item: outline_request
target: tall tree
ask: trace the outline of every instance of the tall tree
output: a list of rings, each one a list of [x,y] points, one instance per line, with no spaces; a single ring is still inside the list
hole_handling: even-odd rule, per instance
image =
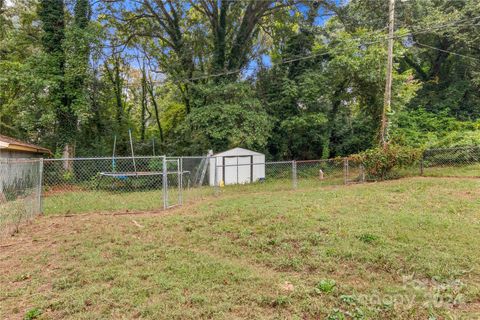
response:
[[[65,70],[65,94],[67,98],[68,108],[76,117],[79,123],[86,120],[85,118],[89,117],[91,113],[91,104],[88,92],[88,86],[92,78],[89,65],[90,55],[90,48],[92,44],[92,34],[90,27],[91,10],[89,0],[77,0],[74,7],[74,13],[73,20],[66,29],[66,34],[63,46],[66,61]]]
[[[248,65],[258,44],[256,40],[262,25],[268,15],[282,9],[291,7],[294,2],[273,0],[258,1],[254,0],[240,1],[223,0],[217,1],[200,1],[196,0],[180,1],[167,1],[145,0],[135,7],[124,8],[119,17],[113,19],[119,31],[127,41],[133,41],[140,38],[147,42],[151,57],[156,59],[161,70],[169,74],[178,85],[185,104],[187,113],[191,111],[193,97],[197,91],[191,89],[193,84],[200,82],[205,83],[204,74],[216,74],[214,78],[217,82],[226,77],[230,81],[238,79],[240,70]],[[199,77],[198,81],[184,81],[180,79]],[[225,73],[225,77],[219,77],[217,73]]]
[[[65,73],[65,54],[64,50],[65,30],[66,26],[65,19],[65,6],[63,0],[41,0],[39,8],[38,15],[42,23],[42,27],[43,31],[42,40],[43,47],[48,59],[49,68],[48,68],[52,82],[52,86],[49,91],[49,97],[52,105],[55,110],[57,125],[57,147],[63,150],[64,157],[72,157],[74,154],[74,146],[77,123],[77,118],[72,108],[71,100],[69,96],[66,92]]]

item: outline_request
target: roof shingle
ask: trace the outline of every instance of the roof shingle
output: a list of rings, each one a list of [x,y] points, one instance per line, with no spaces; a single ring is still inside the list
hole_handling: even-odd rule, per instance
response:
[[[28,143],[25,142],[14,138],[3,135],[0,134],[0,142],[2,142],[6,143],[10,145],[14,145],[33,149],[32,151],[39,153],[44,153],[51,154],[51,152],[49,149],[36,145]]]

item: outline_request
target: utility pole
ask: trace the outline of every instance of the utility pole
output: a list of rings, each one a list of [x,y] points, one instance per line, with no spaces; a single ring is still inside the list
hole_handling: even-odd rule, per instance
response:
[[[386,81],[384,99],[384,105],[382,111],[381,125],[380,138],[380,143],[383,148],[386,148],[387,142],[388,120],[387,115],[391,109],[391,98],[392,80],[393,58],[394,32],[394,20],[395,0],[389,0],[389,17],[388,48],[388,52],[386,74]]]

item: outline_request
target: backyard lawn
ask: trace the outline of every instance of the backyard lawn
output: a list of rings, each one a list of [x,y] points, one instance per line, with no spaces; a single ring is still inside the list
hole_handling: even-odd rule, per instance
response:
[[[208,194],[203,200],[170,210],[137,213],[46,215],[21,228],[19,233],[0,243],[0,319],[201,319],[468,319],[480,317],[480,179],[463,178],[408,178],[393,181],[344,186],[331,186],[274,191],[264,188],[254,192],[229,192],[227,187],[218,198]],[[99,211],[104,204],[97,202]]]

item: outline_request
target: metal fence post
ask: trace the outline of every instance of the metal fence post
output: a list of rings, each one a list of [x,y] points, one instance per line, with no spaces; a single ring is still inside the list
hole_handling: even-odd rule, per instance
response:
[[[218,175],[217,158],[215,157],[213,157],[214,161],[214,195],[217,196],[218,196],[219,192],[218,179]]]
[[[183,203],[183,157],[180,157],[179,161],[178,170],[179,188],[179,205],[182,205]]]
[[[164,210],[168,208],[168,180],[167,173],[168,175],[167,168],[167,162],[165,154],[163,157],[162,176],[163,199],[163,204]]]
[[[424,165],[425,151],[423,151],[422,154],[420,162],[420,175],[423,176],[424,174]]]
[[[39,176],[38,195],[38,200],[39,210],[39,214],[43,214],[43,194],[42,196],[43,190],[43,171],[44,163],[43,158],[40,158],[39,165]]]
[[[347,185],[348,183],[348,179],[349,171],[348,173],[349,165],[348,158],[344,158],[344,184]]]
[[[294,159],[292,162],[292,177],[293,189],[296,189],[298,187],[297,174],[297,163]]]

